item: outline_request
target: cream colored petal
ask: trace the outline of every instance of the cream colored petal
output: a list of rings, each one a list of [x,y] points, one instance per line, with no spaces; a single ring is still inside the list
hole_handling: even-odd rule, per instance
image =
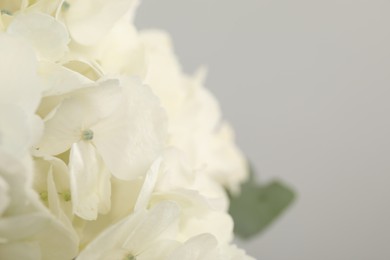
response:
[[[78,255],[77,260],[88,260],[92,259],[97,260],[105,260],[114,259],[119,256],[124,257],[130,252],[123,248],[123,243],[126,238],[136,227],[140,222],[147,214],[146,210],[142,210],[130,215],[115,224],[110,226],[105,230],[95,239],[90,243],[87,246],[84,250],[80,252],[79,257]]]
[[[38,145],[40,151],[45,154],[52,155],[56,155],[62,153],[66,151],[70,148],[72,144],[81,140],[82,129],[82,125],[84,120],[83,110],[83,106],[77,100],[67,99],[58,107],[54,116],[45,122],[45,126],[44,133],[43,137]]]
[[[221,254],[223,257],[223,259],[230,260],[256,260],[256,259],[252,257],[247,255],[245,251],[239,248],[235,245],[234,245],[225,244],[220,247],[221,249]]]
[[[63,57],[68,48],[68,44],[70,40],[66,27],[51,16],[46,14],[33,12],[24,14],[17,15],[10,25],[8,27],[7,32],[13,35],[16,35],[24,38],[35,48],[40,58],[52,61],[55,61]]]
[[[102,39],[120,18],[130,11],[131,8],[134,8],[135,0],[112,0],[108,1],[102,0],[68,0],[69,8],[63,11],[63,14],[71,35],[74,40],[79,43],[85,45],[92,45]]]
[[[96,137],[93,141],[107,166],[114,176],[120,179],[129,180],[145,174],[152,163],[159,155],[165,145],[166,135],[166,118],[164,110],[161,108],[157,99],[151,92],[149,88],[130,78],[122,78],[121,83],[125,95],[123,104],[120,109],[94,126],[93,129],[96,133]]]
[[[62,225],[58,220],[51,216],[47,214],[46,219],[47,217],[49,223],[47,227],[44,228],[33,237],[34,240],[39,241],[42,257],[43,260],[60,259],[73,259],[76,255],[78,251],[78,242],[75,236],[73,231]]]
[[[169,202],[164,202],[154,207],[148,212],[145,210],[138,211],[106,229],[81,252],[77,259],[80,260],[88,260],[92,259],[101,260],[117,259],[123,258],[131,254],[134,256],[139,255],[152,246],[156,246],[160,239],[170,238],[163,233],[169,233],[172,226],[175,226],[179,212],[179,208],[175,203]],[[168,244],[164,243],[165,246],[172,247],[171,243]],[[165,248],[168,252],[171,248]]]
[[[134,25],[130,23],[128,17],[125,17],[119,21],[106,36],[100,44],[96,47],[95,52],[92,56],[98,60],[106,73],[121,74],[131,76],[138,76],[141,78],[145,78],[149,66],[147,58],[148,58],[148,54],[143,44],[140,43],[138,33]]]
[[[217,247],[218,243],[216,239],[212,235],[208,234],[204,234],[197,236],[190,239],[182,246],[177,249],[168,259],[171,260],[217,260],[223,260],[219,255],[217,251]]]
[[[51,155],[57,155],[69,149],[72,144],[81,140],[83,131],[88,130],[95,124],[111,114],[117,107],[121,99],[121,91],[117,84],[117,80],[109,80],[101,82],[99,86],[95,86],[79,90],[69,97],[63,100],[53,115],[46,121],[44,135],[38,147],[44,153]],[[95,139],[95,133],[93,138]]]
[[[50,210],[55,217],[65,226],[70,230],[73,228],[70,220],[65,213],[60,200],[59,195],[64,196],[57,191],[56,183],[54,182],[53,171],[53,167],[51,167],[49,172],[47,176],[47,185],[48,201],[48,205]],[[73,237],[77,237],[75,233]],[[64,200],[63,196],[61,199]]]
[[[34,241],[36,242],[21,242],[13,243],[1,244],[0,242],[0,259],[13,259],[34,260],[38,260],[42,259],[42,257],[38,241]]]
[[[100,158],[96,152],[94,147],[90,142],[81,141],[72,145],[69,161],[69,166],[71,182],[71,187],[72,201],[75,214],[84,219],[89,220],[94,220],[98,217],[99,209],[103,209],[105,213],[109,208],[110,189],[105,186],[110,185],[109,178],[107,178],[108,173],[105,170],[101,165]]]
[[[71,199],[68,167],[62,160],[55,157],[48,156],[40,157],[41,158],[36,157],[34,161],[35,168],[34,175],[34,189],[40,194],[45,191],[48,196],[48,206],[51,211],[65,226],[70,227],[71,225],[70,220],[72,220],[74,216],[72,208],[72,203]]]
[[[229,243],[233,238],[233,223],[232,219],[228,213],[224,212],[213,211],[210,209],[204,211],[202,215],[198,216],[194,216],[188,215],[183,218],[181,229],[181,232],[184,237],[190,237],[198,235],[202,233],[209,233],[216,237],[220,243]]]
[[[141,189],[143,183],[143,179],[136,179],[131,181],[127,181],[119,180],[112,176],[111,181],[112,188],[111,199],[111,208],[109,213],[102,215],[100,215],[96,221],[89,221],[85,226],[83,230],[83,235],[82,239],[81,244],[84,245],[88,244],[94,239],[109,226],[128,216],[133,212],[134,206],[136,202],[137,197]]]
[[[181,245],[181,243],[177,241],[173,240],[159,240],[161,241],[157,241],[153,244],[152,244],[144,251],[139,255],[135,256],[137,260],[166,260],[171,255],[173,251]]]
[[[32,179],[33,175],[32,170],[32,163],[29,157],[22,158],[13,156],[5,152],[0,150],[0,175],[4,181],[8,184],[9,189],[8,191],[8,195],[10,199],[10,202],[3,215],[6,216],[10,216],[30,213],[34,211],[35,207],[30,201],[38,198],[34,193],[30,199],[27,195],[28,190],[28,188],[32,186]]]
[[[152,193],[155,187],[158,177],[162,160],[161,158],[158,158],[152,165],[148,172],[147,173],[144,181],[143,186],[138,196],[136,204],[134,208],[135,212],[136,211],[142,208],[147,208]]]
[[[46,61],[39,64],[39,74],[43,80],[45,90],[44,92],[44,96],[61,95],[84,87],[87,85],[92,85],[93,81],[86,77],[81,74],[67,68],[56,63]]]
[[[157,240],[162,239],[167,239],[171,238],[176,235],[175,233],[177,230],[178,221],[180,210],[179,206],[174,202],[170,202],[166,201],[158,204],[152,208],[146,217],[142,219],[141,223],[137,226],[127,238],[122,247],[125,248],[136,255],[141,253]]]
[[[159,97],[164,108],[166,109],[169,116],[176,116],[181,110],[185,97],[187,94],[187,90],[183,84],[183,76],[181,68],[177,58],[173,51],[172,43],[170,37],[166,32],[158,30],[142,30],[140,33],[140,40],[145,49],[147,61],[147,72],[145,80],[145,83],[150,86],[155,94]]]
[[[65,228],[58,222],[48,214],[48,212],[43,211],[14,217],[10,217],[0,220],[0,234],[7,239],[7,243],[23,243],[26,241],[35,241],[39,244],[40,254],[42,255],[42,259],[70,259],[75,256],[77,249],[77,243],[70,234],[68,229]]]
[[[33,236],[41,231],[47,229],[49,224],[50,219],[41,212],[36,212],[38,213],[26,214],[12,217],[4,218],[0,219],[0,233],[2,237],[6,237],[8,242],[15,242],[19,240],[24,240],[28,238]]]
[[[14,105],[2,105],[0,102],[0,149],[6,152],[16,156],[22,156],[26,154],[27,150],[31,144],[31,129],[28,123],[29,119],[25,112],[19,107]]]
[[[91,259],[107,260],[119,255],[124,257],[129,254],[138,255],[146,250],[151,245],[161,239],[172,239],[176,234],[178,216],[179,212],[179,208],[176,203],[170,202],[163,202],[154,207],[148,212],[144,208],[128,216],[124,219],[111,226],[100,234],[97,238],[90,243],[80,255],[78,260]]]
[[[37,73],[37,61],[33,49],[27,43],[20,39],[17,39],[6,34],[0,32],[0,68],[1,88],[0,103],[10,103],[19,106],[29,113],[32,113],[36,110],[41,98],[41,92],[43,88]]]

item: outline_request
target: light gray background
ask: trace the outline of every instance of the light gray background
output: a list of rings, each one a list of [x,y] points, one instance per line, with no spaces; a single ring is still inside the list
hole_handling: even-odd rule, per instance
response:
[[[186,71],[193,72],[200,64],[207,64],[210,72],[207,82],[208,87],[219,98],[225,116],[235,127],[239,144],[255,165],[263,181],[278,176],[295,187],[299,194],[299,200],[281,219],[261,236],[244,245],[248,252],[260,259],[273,260],[390,260],[390,110],[390,0],[248,0],[144,0],[138,14],[137,23],[140,28],[158,27],[166,29],[172,34],[177,52]]]

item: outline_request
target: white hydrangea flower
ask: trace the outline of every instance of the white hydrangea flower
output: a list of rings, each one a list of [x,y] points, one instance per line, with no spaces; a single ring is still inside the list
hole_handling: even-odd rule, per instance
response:
[[[143,260],[252,259],[231,244],[233,223],[227,212],[229,204],[225,188],[235,193],[247,174],[245,160],[235,145],[232,130],[221,118],[218,102],[203,86],[202,75],[191,77],[184,75],[173,51],[169,36],[159,31],[138,32],[132,22],[137,0],[6,0],[0,2],[0,78],[2,82],[0,91],[0,259],[132,259]]]

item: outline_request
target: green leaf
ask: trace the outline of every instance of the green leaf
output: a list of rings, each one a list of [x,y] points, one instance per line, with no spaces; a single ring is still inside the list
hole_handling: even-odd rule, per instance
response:
[[[275,180],[265,185],[260,185],[256,183],[252,173],[250,179],[242,185],[241,192],[238,196],[230,195],[230,207],[229,211],[233,218],[235,224],[234,229],[235,234],[242,238],[249,238],[263,231],[285,211],[294,200],[295,196],[294,192],[290,188],[279,181]]]

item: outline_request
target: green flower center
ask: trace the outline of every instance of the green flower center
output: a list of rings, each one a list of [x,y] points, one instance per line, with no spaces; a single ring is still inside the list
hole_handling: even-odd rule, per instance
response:
[[[124,260],[136,260],[136,257],[134,255],[130,254],[126,256]]]
[[[70,4],[66,1],[64,1],[61,8],[62,8],[63,11],[66,11],[70,8]]]
[[[47,191],[43,191],[39,193],[40,199],[43,201],[47,202],[48,200],[48,192]]]
[[[67,202],[71,200],[71,195],[70,191],[66,191],[58,194],[61,195],[63,199],[63,200]]]
[[[89,129],[82,131],[82,140],[87,141],[89,141],[93,139],[94,135],[93,131]]]
[[[11,17],[12,14],[13,13],[5,9],[1,9],[0,12],[2,14],[10,15]]]

